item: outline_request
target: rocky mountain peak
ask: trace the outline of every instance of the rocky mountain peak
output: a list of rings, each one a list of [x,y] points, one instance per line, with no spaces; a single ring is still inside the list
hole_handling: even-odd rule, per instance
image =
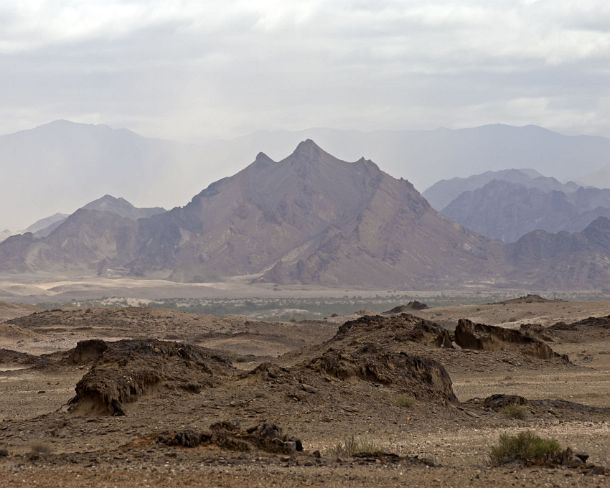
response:
[[[257,164],[271,164],[275,162],[268,156],[268,155],[263,152],[259,152],[256,157],[255,162]]]
[[[299,143],[291,155],[283,161],[287,161],[299,163],[306,163],[321,162],[336,159],[319,147],[312,139],[307,139]]]

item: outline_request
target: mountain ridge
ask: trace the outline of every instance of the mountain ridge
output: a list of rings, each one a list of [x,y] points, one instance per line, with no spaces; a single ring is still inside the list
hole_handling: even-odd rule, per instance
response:
[[[277,162],[260,151],[254,161],[232,176],[218,180],[196,194],[187,205],[140,218],[107,210],[114,207],[121,209],[129,202],[107,195],[73,213],[47,236],[38,238],[31,233],[12,237],[0,245],[0,271],[4,273],[51,273],[172,279],[185,282],[207,282],[239,280],[320,286],[389,289],[442,289],[476,286],[538,286],[586,289],[605,286],[610,278],[610,221],[601,216],[578,233],[533,231],[509,246],[481,236],[437,213],[409,181],[392,177],[365,157],[348,163],[321,149],[313,140],[304,140],[286,157]],[[572,192],[583,206],[594,207],[606,195],[586,189]]]
[[[109,273],[119,270],[138,276],[165,276],[178,281],[210,281],[245,275],[264,281],[331,285],[348,284],[366,286],[428,286],[493,275],[494,261],[501,253],[498,246],[448,221],[436,212],[408,181],[391,177],[371,161],[363,158],[351,163],[343,161],[326,152],[310,139],[300,143],[289,156],[277,162],[262,153],[249,165],[234,175],[213,183],[193,197],[187,205],[134,221],[102,211],[81,208],[46,238],[20,237],[24,247],[16,253],[17,239],[5,246],[0,245],[0,265],[7,272],[5,262],[20,263],[19,269],[42,270],[70,269],[69,256],[77,261],[72,267],[79,272]],[[427,245],[431,239],[436,246]]]
[[[524,183],[509,179],[505,180],[494,179],[476,189],[463,192],[448,204],[441,212],[450,219],[480,234],[492,239],[499,239],[505,242],[513,242],[532,230],[545,230],[549,232],[558,232],[563,230],[573,232],[581,231],[599,216],[610,216],[610,190],[561,184],[555,180],[542,177],[536,177]]]
[[[186,203],[183,195],[196,195],[204,186],[242,169],[239,163],[264,149],[271,159],[280,159],[304,139],[311,138],[341,159],[353,161],[362,156],[383,163],[386,172],[396,177],[406,177],[418,188],[422,189],[443,178],[514,167],[526,167],[564,179],[578,179],[601,168],[609,162],[610,140],[593,136],[568,136],[534,127],[520,127],[493,125],[467,129],[384,131],[356,131],[329,129],[310,129],[303,131],[268,131],[225,140],[211,140],[190,144],[143,136],[127,129],[117,129],[107,126],[62,121],[0,137],[0,164],[3,168],[3,179],[0,183],[0,206],[20,209],[4,217],[3,228],[19,229],[40,218],[40,209],[44,208],[51,214],[66,208],[76,208],[80,202],[90,200],[92,195],[106,193],[121,194],[141,207],[160,205],[169,208]]]

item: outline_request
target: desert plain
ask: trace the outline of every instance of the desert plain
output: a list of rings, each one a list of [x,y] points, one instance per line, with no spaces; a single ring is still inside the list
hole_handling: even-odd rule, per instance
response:
[[[364,310],[305,320],[262,320],[243,315],[194,314],[156,306],[78,306],[66,303],[53,308],[5,303],[0,304],[0,475],[4,486],[220,486],[534,486],[610,487],[610,302],[548,299],[535,296],[476,303],[421,307],[417,301],[382,313]],[[514,434],[528,431],[558,440],[562,447],[587,457],[586,463],[559,465],[492,464],[489,453],[503,433]]]

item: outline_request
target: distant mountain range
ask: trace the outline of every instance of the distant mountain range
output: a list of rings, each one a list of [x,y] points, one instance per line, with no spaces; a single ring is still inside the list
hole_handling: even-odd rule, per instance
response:
[[[487,171],[483,173],[466,177],[458,177],[447,180],[441,180],[424,191],[423,195],[434,208],[441,211],[445,208],[463,193],[477,190],[494,181],[500,181],[537,189],[546,192],[554,190],[568,192],[578,189],[579,185],[573,182],[564,184],[552,177],[547,177],[532,169],[506,169],[498,171]]]
[[[128,219],[135,220],[148,217],[166,212],[164,208],[159,207],[149,208],[137,208],[123,198],[117,198],[110,195],[106,195],[85,205],[80,209],[108,212]],[[69,218],[69,214],[56,213],[48,217],[43,218],[30,225],[23,231],[15,233],[7,230],[0,234],[0,242],[13,235],[30,233],[37,238],[47,237],[49,235]]]
[[[397,286],[414,288],[454,284],[495,275],[496,261],[501,259],[500,247],[443,219],[407,181],[392,178],[367,159],[347,164],[322,151],[312,140],[300,144],[288,158],[276,163],[261,152],[252,164],[233,176],[216,182],[193,198],[188,205],[135,221],[103,209],[82,208],[70,216],[46,237],[38,238],[31,234],[12,237],[0,245],[0,272],[66,272],[90,274],[125,274],[150,277],[160,276],[183,281],[209,281],[247,275],[249,279],[274,282],[377,287]]]
[[[38,272],[97,274],[104,271],[106,260],[109,255],[113,255],[129,241],[132,230],[136,227],[138,219],[159,215],[167,210],[160,208],[138,209],[124,199],[106,195],[79,209],[74,213],[66,217],[56,215],[42,220],[30,227],[37,231],[9,237],[0,244],[0,271],[23,273]]]
[[[591,289],[600,288],[605,291],[610,291],[610,218],[599,217],[587,226],[583,231],[575,233],[562,232],[556,233],[549,233],[545,231],[533,231],[520,238],[517,242],[507,245],[506,250],[507,261],[513,266],[513,270],[507,274],[508,277],[536,288],[545,289]]]
[[[497,172],[488,172],[470,177],[441,181],[429,188],[424,194],[445,216],[484,236],[509,242],[513,242],[529,232],[536,230],[555,232],[563,231],[578,232],[583,230],[599,216],[610,217],[610,190],[579,186],[572,182],[564,184],[553,178],[543,176],[532,170],[506,170]],[[446,203],[449,198],[453,199]]]
[[[51,233],[54,229],[62,223],[69,215],[61,213],[57,213],[47,217],[43,218],[37,221],[26,228],[22,233],[31,233],[39,237],[44,237]]]
[[[0,273],[50,273],[115,276],[122,275],[200,282],[234,279],[275,283],[376,288],[425,289],[485,285],[586,289],[607,287],[610,282],[610,220],[600,216],[580,232],[554,234],[542,231],[532,231],[508,246],[481,236],[437,213],[407,180],[395,178],[380,170],[374,162],[363,158],[349,164],[330,155],[309,139],[299,144],[289,157],[277,162],[260,152],[254,162],[233,176],[214,182],[185,205],[166,212],[162,208],[136,209],[124,200],[107,196],[71,214],[45,236],[29,233],[11,237],[0,244]],[[580,196],[577,188],[571,194],[581,208],[597,204],[599,194]],[[541,176],[529,171],[529,177],[538,180]],[[482,187],[499,182],[493,179]]]
[[[600,171],[610,163],[610,139],[586,136],[566,136],[534,126],[516,127],[497,125],[455,130],[442,129],[426,131],[377,131],[369,132],[323,129],[300,131],[268,131],[228,140],[209,141],[198,144],[186,144],[143,137],[126,129],[113,129],[103,125],[78,124],[66,121],[57,121],[37,128],[0,137],[0,166],[3,172],[0,181],[0,208],[16,210],[3,213],[0,228],[21,229],[43,216],[41,208],[48,214],[64,213],[104,193],[121,195],[139,206],[173,206],[186,203],[183,196],[195,194],[210,183],[240,170],[242,163],[263,149],[273,159],[280,159],[304,139],[311,138],[343,160],[356,160],[362,155],[384,164],[384,169],[393,176],[408,178],[418,188],[424,188],[438,180],[450,176],[465,176],[489,170],[500,170],[517,167],[532,168],[544,174],[551,174],[564,180],[585,181],[588,175]],[[433,206],[438,209],[437,203],[430,197]]]

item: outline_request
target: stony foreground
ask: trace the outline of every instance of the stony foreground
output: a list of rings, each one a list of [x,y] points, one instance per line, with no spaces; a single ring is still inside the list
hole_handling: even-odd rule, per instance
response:
[[[454,327],[445,326],[404,313],[361,318],[343,323],[264,324],[237,318],[199,318],[185,314],[144,309],[39,312],[1,324],[0,379],[0,456],[0,475],[7,486],[450,486],[609,486],[610,460],[610,338],[608,318],[554,322],[518,324],[510,331],[455,317]],[[590,456],[584,465],[491,467],[488,454],[502,432],[516,433],[528,430],[552,438]],[[180,342],[160,340],[171,334],[181,334]],[[257,340],[259,355],[247,344]]]

